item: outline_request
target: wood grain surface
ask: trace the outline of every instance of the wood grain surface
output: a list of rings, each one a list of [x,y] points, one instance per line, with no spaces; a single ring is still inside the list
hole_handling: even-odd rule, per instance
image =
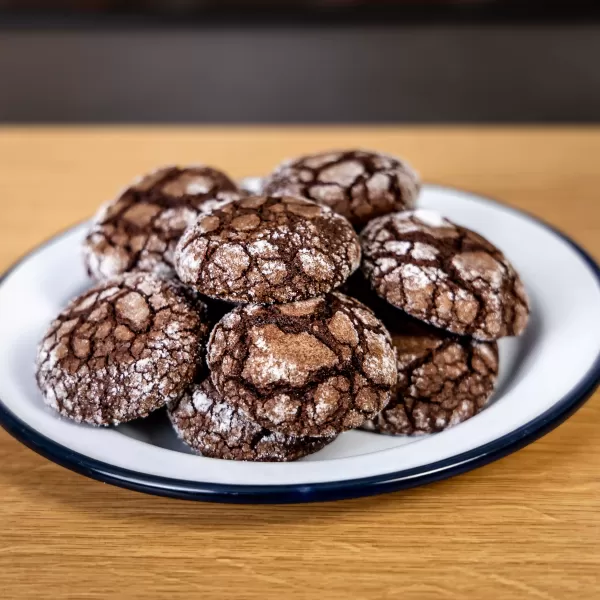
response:
[[[0,429],[0,597],[5,599],[120,598],[216,599],[317,598],[432,600],[465,598],[482,599],[598,599],[600,595],[600,398],[597,393],[579,412],[549,435],[518,453],[466,475],[418,489],[369,498],[325,504],[286,506],[232,506],[161,499],[104,485],[62,469],[30,451]],[[135,175],[162,163],[208,162],[239,176],[264,173],[282,158],[307,151],[350,146],[371,147],[408,157],[425,179],[482,193],[529,211],[563,230],[600,258],[600,128],[267,128],[38,128],[0,129],[0,266],[2,270],[39,242],[89,215]]]

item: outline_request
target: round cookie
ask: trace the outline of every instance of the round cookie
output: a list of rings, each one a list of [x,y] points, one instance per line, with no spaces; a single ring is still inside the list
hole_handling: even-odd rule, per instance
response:
[[[264,183],[264,193],[268,195],[286,195],[305,197],[330,207],[338,213],[348,218],[352,224],[358,228],[363,226],[371,219],[380,215],[413,208],[420,189],[420,179],[416,172],[405,162],[387,155],[360,150],[328,152],[305,156],[283,163]]]
[[[196,375],[203,343],[208,332],[204,317],[204,307],[193,293],[174,280],[166,280],[147,273],[129,273],[100,283],[71,302],[52,323],[39,348],[37,359],[37,381],[48,405],[63,415],[76,421],[97,425],[115,424],[146,416],[152,411],[179,397]]]
[[[523,333],[528,320],[529,302],[520,278],[502,252],[478,234],[451,222],[432,211],[418,210],[388,215],[372,220],[361,234],[363,253],[363,271],[375,291],[390,303],[416,318],[451,332],[487,341]]]
[[[358,267],[360,260],[360,246],[358,238],[347,220],[326,208],[304,199],[250,196],[230,202],[200,217],[194,226],[190,227],[181,239],[175,255],[175,264],[179,278],[205,295],[234,302],[248,302],[265,303],[297,301],[326,293],[338,287]]]
[[[240,409],[232,406],[223,400],[208,377],[200,384],[194,386],[179,399],[169,406],[169,417],[180,438],[197,452],[205,456],[216,458],[234,460],[269,462],[293,461],[318,451],[336,438],[332,437],[302,437],[271,432],[246,417]]]
[[[151,272],[167,276],[174,276],[173,253],[176,245],[186,228],[194,223],[200,212],[242,195],[234,182],[222,172],[207,166],[178,167],[173,166],[159,169],[141,178],[125,190],[114,200],[104,205],[97,215],[83,245],[84,259],[90,276],[100,279],[135,270]]]
[[[498,374],[498,347],[496,342],[483,342],[451,334],[406,317],[396,315],[394,319],[386,320],[397,355],[398,382],[394,398],[379,415],[364,424],[362,428],[382,433],[408,435],[438,432],[462,422],[478,413],[492,394]]]
[[[388,332],[372,311],[357,301],[337,292],[326,296],[289,304],[240,306],[223,318],[214,328],[209,341],[207,360],[213,383],[230,404],[240,408],[252,419],[268,429],[292,435],[311,436],[329,436],[358,426],[381,411],[389,401],[397,378],[395,356]]]

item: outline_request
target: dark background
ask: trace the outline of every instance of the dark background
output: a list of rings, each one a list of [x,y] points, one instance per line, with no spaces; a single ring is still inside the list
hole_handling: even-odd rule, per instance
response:
[[[57,0],[37,1],[0,0],[0,121],[11,123],[46,122],[421,122],[599,122],[600,116],[600,7],[594,2],[544,2],[477,0],[364,2],[343,0],[275,2],[259,1],[138,0],[134,2]]]

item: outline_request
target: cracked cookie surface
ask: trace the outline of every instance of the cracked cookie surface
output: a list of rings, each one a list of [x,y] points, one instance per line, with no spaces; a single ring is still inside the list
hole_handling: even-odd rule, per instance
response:
[[[204,307],[193,292],[174,280],[167,280],[145,273],[129,273],[102,282],[72,301],[53,322],[39,347],[36,365],[38,384],[47,404],[61,414],[76,421],[97,425],[115,424],[146,416],[152,411],[179,397],[193,380],[199,364],[202,347],[208,332],[204,316]]]
[[[326,293],[341,285],[360,263],[360,246],[358,238],[348,221],[330,210],[311,201],[297,198],[250,196],[230,202],[200,217],[194,226],[189,228],[179,242],[175,257],[177,273],[181,280],[191,285],[205,295],[234,302],[279,303],[301,300]]]
[[[395,355],[388,332],[372,311],[358,301],[338,293],[333,293],[323,297],[281,305],[249,305],[239,307],[224,317],[214,328],[209,341],[207,360],[213,383],[230,404],[240,408],[252,419],[268,429],[288,434],[307,436],[329,436],[361,425],[381,411],[389,401],[397,379]]]
[[[451,222],[432,211],[417,210],[387,215],[371,221],[361,234],[363,253],[363,271],[375,291],[384,299],[414,317],[443,329],[462,335],[470,335],[481,340],[493,340],[506,336],[519,335],[525,330],[529,314],[529,301],[520,278],[502,252],[478,234]]]
[[[205,456],[222,459],[269,462],[293,461],[318,451],[334,440],[336,436],[328,437],[304,437],[272,432],[259,425],[247,417],[240,408],[235,407],[224,401],[208,377],[201,383],[192,387],[179,399],[169,406],[169,417],[180,438],[197,452]]]
[[[287,195],[304,197],[330,207],[336,212],[346,217],[357,228],[364,226],[370,219],[384,214],[413,208],[420,189],[420,181],[416,172],[405,162],[388,155],[361,150],[335,151],[305,156],[282,163],[264,183],[264,193],[268,195]]]
[[[145,271],[168,276],[174,275],[173,255],[176,245],[186,228],[194,223],[200,212],[244,194],[228,176],[216,169],[206,166],[177,167],[173,166],[159,169],[141,178],[125,190],[114,200],[104,205],[96,216],[90,231],[83,244],[84,260],[90,275],[99,280],[133,270]]]
[[[396,315],[393,319],[385,319],[397,354],[398,381],[394,398],[379,415],[364,424],[362,428],[382,433],[411,435],[438,432],[462,422],[478,413],[483,407],[493,392],[498,373],[498,347],[496,342],[484,342],[451,334],[406,317]]]

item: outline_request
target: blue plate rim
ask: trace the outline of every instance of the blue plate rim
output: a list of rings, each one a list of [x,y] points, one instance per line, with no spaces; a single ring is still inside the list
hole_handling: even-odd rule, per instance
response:
[[[120,487],[154,495],[190,500],[232,503],[265,504],[320,502],[362,497],[406,489],[446,479],[483,466],[510,454],[540,438],[561,424],[582,406],[600,384],[600,352],[590,369],[572,390],[546,412],[511,432],[493,441],[463,453],[420,467],[364,478],[308,484],[274,485],[248,485],[220,484],[174,479],[142,473],[114,466],[73,451],[38,432],[10,412],[0,399],[0,425],[13,437],[42,456],[68,469],[93,479]],[[586,251],[569,237],[542,220],[526,212],[473,192],[428,182],[426,186],[464,194],[474,201],[489,203],[530,220],[550,231],[567,243],[588,264],[600,287],[600,267]],[[12,265],[0,278],[0,285],[25,260],[58,241],[73,229],[76,225],[63,231],[35,248]]]

